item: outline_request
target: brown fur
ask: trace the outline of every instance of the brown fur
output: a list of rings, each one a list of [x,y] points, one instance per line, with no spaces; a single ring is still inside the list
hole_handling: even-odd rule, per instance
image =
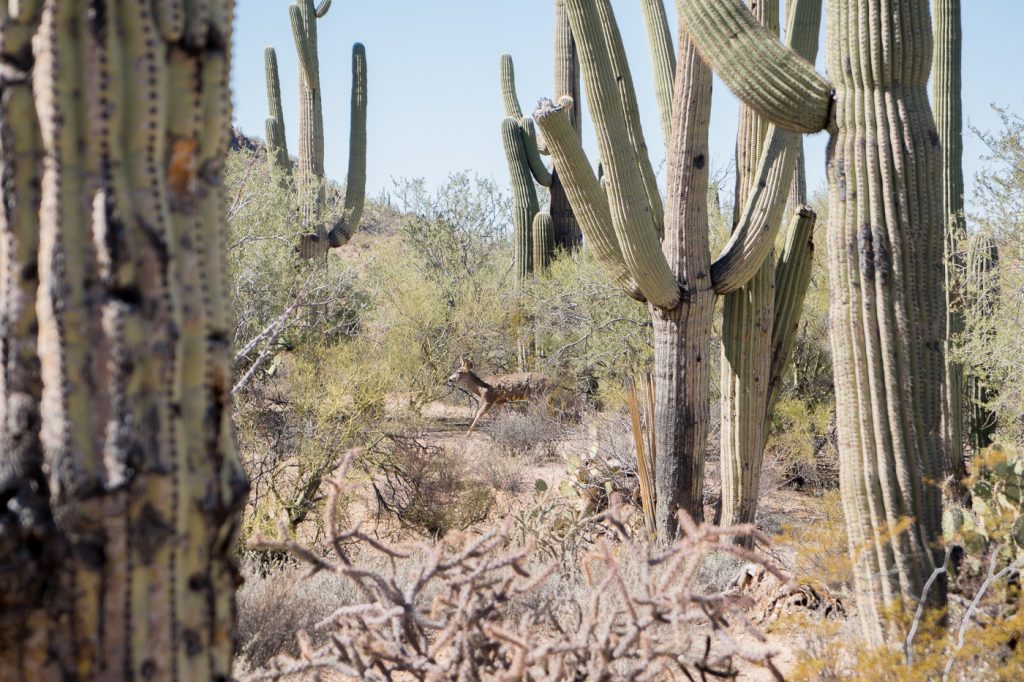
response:
[[[471,433],[479,419],[494,405],[503,405],[508,402],[525,401],[544,395],[548,387],[548,378],[541,373],[531,372],[485,376],[483,379],[473,371],[473,362],[463,357],[459,369],[448,378],[447,384],[460,387],[476,396],[480,402],[480,406],[466,434]]]

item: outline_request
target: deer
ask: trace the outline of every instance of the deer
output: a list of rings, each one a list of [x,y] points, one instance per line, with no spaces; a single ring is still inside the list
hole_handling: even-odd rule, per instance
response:
[[[461,358],[459,368],[445,381],[448,386],[459,387],[476,396],[479,402],[479,408],[465,436],[472,433],[478,421],[495,405],[501,406],[509,402],[524,401],[543,396],[548,389],[548,377],[538,372],[529,372],[493,375],[482,378],[473,371],[473,362],[466,358]]]

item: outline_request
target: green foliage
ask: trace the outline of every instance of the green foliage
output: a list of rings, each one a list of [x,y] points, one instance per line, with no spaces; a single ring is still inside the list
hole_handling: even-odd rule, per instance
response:
[[[968,280],[968,300],[989,300],[991,305],[968,305],[965,310],[966,327],[959,352],[961,361],[983,382],[988,399],[987,407],[995,415],[997,426],[994,441],[1024,447],[1024,419],[1020,418],[1024,397],[1024,346],[1020,342],[1024,335],[1024,234],[1024,117],[997,108],[1003,127],[996,133],[973,130],[989,148],[984,168],[976,177],[975,211],[970,217],[971,228],[998,248],[999,260],[990,277]]]
[[[972,460],[973,473],[969,483],[971,494],[971,509],[955,515],[952,519],[952,527],[959,527],[959,534],[969,552],[978,553],[990,547],[995,547],[1004,554],[1008,562],[1024,556],[1024,453],[994,445]]]

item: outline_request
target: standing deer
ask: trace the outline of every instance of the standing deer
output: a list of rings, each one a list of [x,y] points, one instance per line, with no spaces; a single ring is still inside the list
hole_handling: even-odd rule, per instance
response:
[[[544,395],[548,387],[548,378],[541,373],[529,372],[488,376],[482,379],[473,370],[473,364],[471,360],[462,357],[460,368],[445,381],[447,385],[461,387],[478,398],[480,406],[466,434],[470,435],[479,419],[494,405],[503,405],[508,402],[523,401]]]

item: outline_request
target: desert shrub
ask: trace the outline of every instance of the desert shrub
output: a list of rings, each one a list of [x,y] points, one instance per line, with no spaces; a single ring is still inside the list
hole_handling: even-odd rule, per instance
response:
[[[852,571],[841,499],[838,490],[830,490],[821,495],[819,506],[810,508],[783,526],[781,534],[775,538],[775,543],[789,558],[782,563],[798,580],[818,581],[835,590],[845,589],[852,579]]]
[[[603,524],[609,535],[597,539],[582,560],[585,591],[573,608],[550,608],[550,602],[531,597],[542,586],[561,582],[554,565],[536,564],[530,548],[513,545],[509,522],[479,536],[449,536],[442,544],[390,547],[355,527],[343,530],[331,513],[335,505],[327,503],[328,536],[334,539],[328,557],[292,540],[257,541],[265,549],[289,551],[318,570],[331,572],[350,582],[361,596],[357,603],[340,608],[319,625],[330,634],[330,641],[318,647],[307,633],[299,633],[300,657],[281,657],[246,680],[275,679],[290,674],[329,670],[354,679],[385,680],[404,673],[418,679],[486,679],[512,675],[529,679],[599,679],[735,677],[739,659],[767,667],[779,679],[772,659],[778,652],[747,622],[744,642],[739,644],[729,626],[730,621],[744,622],[740,602],[722,593],[701,593],[696,587],[696,576],[708,553],[722,549],[775,569],[764,558],[728,544],[729,535],[757,532],[749,527],[725,530],[696,525],[683,515],[684,538],[667,547],[659,547],[632,532],[627,511],[617,504],[595,522]],[[357,552],[378,556],[377,562],[354,561]],[[572,591],[548,590],[563,602]],[[340,494],[343,484],[337,480],[331,494]],[[520,609],[525,600],[533,607]]]
[[[625,404],[623,385],[626,376],[638,374],[653,363],[651,322],[646,307],[627,297],[618,286],[608,280],[607,275],[587,249],[570,253],[561,253],[552,261],[547,275],[530,281],[522,293],[522,305],[532,324],[537,345],[537,367],[555,378],[564,396],[555,398],[565,412],[577,416],[591,400],[608,409]]]
[[[537,459],[551,459],[555,454],[555,449],[565,430],[558,421],[548,416],[544,402],[538,400],[525,405],[507,405],[494,416],[487,428],[487,433],[498,451],[516,457],[532,456]]]
[[[325,500],[321,488],[324,478],[338,466],[345,452],[371,442],[384,413],[388,381],[379,368],[367,363],[354,344],[326,343],[281,355],[274,361],[272,375],[238,396],[234,410],[240,449],[252,486],[242,533],[243,539],[255,532],[271,532],[283,516],[292,532],[307,521],[312,522],[308,532],[316,534],[321,530],[316,524],[322,516],[316,512]]]
[[[989,407],[995,413],[997,424],[996,441],[1024,447],[1024,419],[1020,410],[1024,400],[1024,346],[1020,341],[1024,334],[1024,235],[1024,117],[997,108],[1002,121],[1002,129],[996,132],[972,131],[989,147],[983,169],[975,178],[975,209],[968,217],[971,230],[990,236],[999,249],[998,265],[987,283],[996,294],[992,309],[982,306],[968,306],[965,311],[966,329],[960,340],[958,355],[967,367],[978,367],[994,392]],[[980,291],[968,291],[968,297],[980,295]]]
[[[242,574],[244,582],[237,592],[238,632],[239,649],[235,673],[239,674],[266,666],[275,655],[284,654],[296,656],[300,653],[294,634],[301,630],[313,633],[318,643],[325,641],[325,634],[314,629],[317,624],[343,606],[357,601],[357,595],[350,583],[329,572],[318,572],[311,575],[309,569],[292,562],[268,574],[254,564],[245,565]]]
[[[771,434],[766,449],[766,473],[770,474],[761,490],[762,495],[771,491],[772,487],[791,484],[814,489],[834,488],[838,486],[838,454],[835,438],[835,411],[832,402],[814,404],[808,401],[786,395],[777,403],[773,412]]]
[[[430,537],[442,537],[453,529],[464,530],[487,519],[494,505],[494,493],[486,483],[469,477],[469,467],[462,455],[456,451],[424,443],[412,437],[389,435],[367,456],[375,496],[381,510],[394,516],[402,526]]]
[[[591,413],[575,431],[571,439],[571,446],[566,455],[566,462],[570,476],[570,481],[564,491],[578,496],[583,499],[589,511],[598,512],[607,509],[616,495],[628,504],[639,505],[639,481],[637,471],[636,455],[629,417],[622,411],[608,413]]]
[[[478,478],[496,491],[509,493],[517,495],[526,491],[534,483],[527,480],[528,472],[533,462],[533,458],[499,451],[491,453],[480,458],[475,467]]]

